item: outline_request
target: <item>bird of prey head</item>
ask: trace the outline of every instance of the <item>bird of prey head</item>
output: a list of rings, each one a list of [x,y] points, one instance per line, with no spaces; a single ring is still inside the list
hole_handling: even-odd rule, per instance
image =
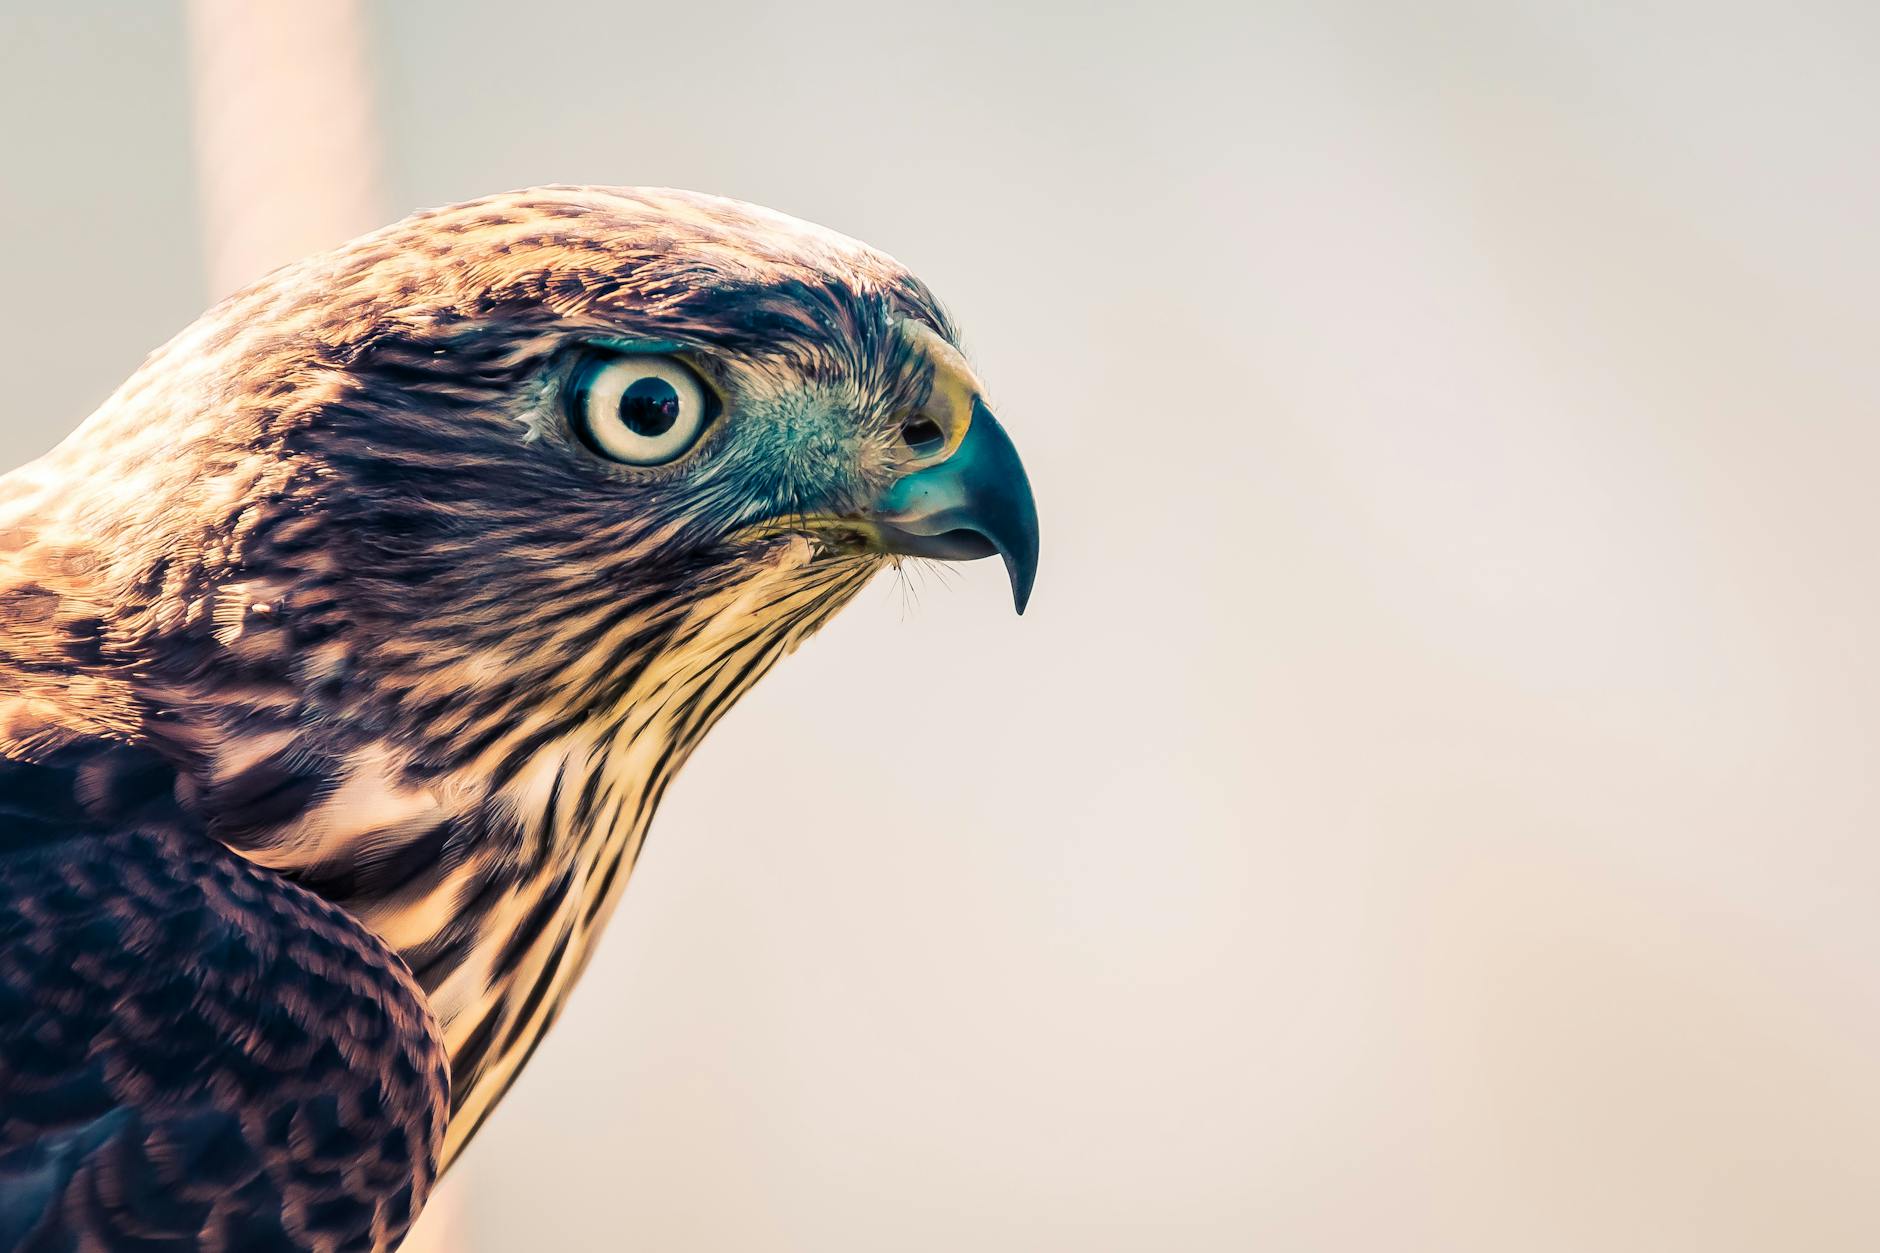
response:
[[[174,775],[178,810],[207,837],[344,910],[406,962],[423,991],[451,1064],[447,1162],[489,1112],[559,1008],[627,876],[662,790],[709,727],[753,682],[902,556],[1002,557],[1021,611],[1031,590],[1039,540],[1027,477],[929,289],[883,253],[805,223],[734,201],[670,191],[557,187],[527,190],[424,213],[284,270],[224,302],[159,351],[60,449],[0,482],[0,754],[39,762],[86,743],[140,747]]]

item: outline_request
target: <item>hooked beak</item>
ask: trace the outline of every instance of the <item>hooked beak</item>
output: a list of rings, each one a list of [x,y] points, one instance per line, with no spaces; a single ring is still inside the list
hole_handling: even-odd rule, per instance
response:
[[[1039,534],[1035,505],[1024,467],[1009,437],[980,398],[974,394],[964,431],[948,441],[953,450],[943,459],[917,469],[890,484],[865,515],[875,531],[880,549],[889,553],[954,560],[973,560],[998,554],[1003,559],[1011,584],[1016,611],[1023,614],[1033,588],[1039,552]]]

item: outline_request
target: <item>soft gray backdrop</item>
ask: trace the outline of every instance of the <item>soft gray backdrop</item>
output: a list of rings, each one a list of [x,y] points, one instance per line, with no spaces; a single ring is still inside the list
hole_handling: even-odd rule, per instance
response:
[[[476,1250],[1664,1250],[1871,1249],[1880,1243],[1880,596],[1874,552],[1880,460],[1880,31],[1871,4],[1160,3],[1138,7],[960,4],[382,4],[368,13],[387,214],[537,181],[675,184],[751,198],[864,238],[902,257],[949,299],[1033,472],[1046,532],[1032,613],[1013,620],[995,567],[877,588],[735,710],[672,791],[613,930],[563,1021],[452,1180],[449,1245]],[[16,463],[49,446],[203,303],[182,14],[158,3],[22,5],[0,20],[0,335],[9,368],[0,458]]]

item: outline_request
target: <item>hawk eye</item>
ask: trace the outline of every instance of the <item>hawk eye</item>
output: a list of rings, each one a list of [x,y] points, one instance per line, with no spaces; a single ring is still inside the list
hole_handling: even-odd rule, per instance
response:
[[[629,355],[597,355],[581,363],[572,388],[571,421],[582,442],[599,455],[628,465],[655,466],[670,463],[691,449],[714,415],[713,395],[690,368],[671,356]]]

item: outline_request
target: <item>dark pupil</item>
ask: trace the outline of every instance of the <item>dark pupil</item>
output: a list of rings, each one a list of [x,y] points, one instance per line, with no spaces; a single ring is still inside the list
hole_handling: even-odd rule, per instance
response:
[[[637,435],[656,438],[670,430],[680,415],[680,399],[674,387],[663,379],[649,377],[638,380],[627,388],[620,403],[620,417],[624,424]]]

